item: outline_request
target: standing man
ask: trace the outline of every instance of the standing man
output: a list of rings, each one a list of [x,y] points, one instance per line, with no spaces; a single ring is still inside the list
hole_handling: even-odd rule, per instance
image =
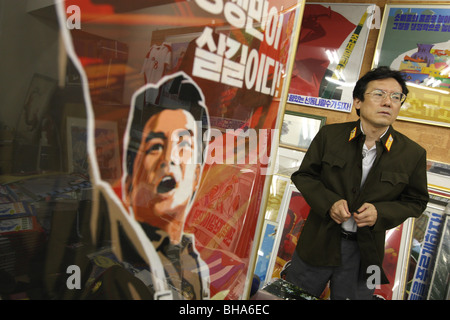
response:
[[[359,117],[358,121],[324,126],[315,137],[298,171],[291,176],[293,182],[305,198],[311,209],[298,243],[286,279],[313,295],[319,296],[330,281],[331,299],[372,299],[374,288],[368,285],[367,278],[373,274],[373,270],[379,270],[380,284],[389,282],[382,269],[386,231],[399,225],[408,218],[420,216],[425,209],[428,201],[426,166],[426,150],[396,130],[392,126],[406,97],[408,90],[400,72],[384,67],[379,67],[370,71],[357,82],[353,92],[354,106]]]

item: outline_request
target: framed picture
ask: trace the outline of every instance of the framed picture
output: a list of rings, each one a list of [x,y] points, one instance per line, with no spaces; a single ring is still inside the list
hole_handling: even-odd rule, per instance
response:
[[[405,298],[409,300],[426,300],[433,272],[434,264],[443,227],[445,218],[445,207],[436,203],[429,202],[425,212],[417,219],[413,234],[413,241],[410,253],[410,266],[407,273],[408,279]]]
[[[374,295],[383,300],[402,300],[405,292],[405,288],[407,280],[407,275],[409,264],[409,255],[411,248],[411,242],[414,223],[414,220],[410,218],[398,226],[386,231],[385,242],[385,252],[383,262],[383,269],[390,283],[382,285],[375,289]]]
[[[265,221],[264,226],[262,232],[262,240],[260,246],[258,250],[258,255],[254,274],[260,278],[260,286],[261,288],[266,281],[266,278],[268,274],[268,269],[272,253],[276,235],[277,234],[278,224],[274,222],[270,221]]]
[[[311,142],[320,129],[326,122],[326,117],[290,111],[286,111],[284,116],[280,138],[280,146],[297,150],[304,151],[308,149]]]
[[[291,184],[285,197],[280,208],[279,221],[279,228],[278,228],[268,272],[271,275],[266,278],[266,282],[268,282],[274,278],[283,278],[283,272],[290,261],[296,247],[299,236],[308,216],[310,208],[303,196],[301,194],[294,185]]]
[[[450,22],[450,5],[393,5],[387,4],[385,9],[373,63],[374,67],[384,65],[403,72],[409,91],[408,97],[400,111],[397,119],[448,127],[450,126],[450,44],[449,40]]]
[[[445,203],[450,203],[450,165],[446,163],[438,162],[427,160],[427,172],[428,188],[430,199],[440,202]]]
[[[81,118],[67,117],[67,145],[68,165],[68,169],[69,173],[78,173],[87,174],[89,169],[88,167],[87,146],[87,120]]]
[[[102,178],[106,181],[115,181],[121,178],[121,162],[118,143],[118,134],[117,123],[112,121],[103,121],[97,120],[95,123],[95,146],[97,162]],[[86,119],[69,117],[67,119],[67,137],[68,163],[69,173],[73,172],[85,174],[88,172],[87,141],[87,126]]]
[[[265,219],[270,221],[275,222],[279,221],[279,215],[282,202],[289,190],[290,178],[278,175],[273,175],[271,182],[269,194],[267,204],[266,206]]]
[[[441,238],[437,251],[435,265],[433,272],[428,293],[427,300],[450,300],[450,266],[448,262],[450,258],[450,215],[446,215],[444,219]]]
[[[10,107],[23,108],[16,126],[13,143],[13,160],[12,169],[14,173],[27,174],[37,172],[39,164],[39,143],[42,138],[44,133],[43,128],[44,119],[49,118],[49,110],[52,97],[57,85],[56,80],[41,74],[34,74],[29,85],[25,98],[23,106],[12,106]]]
[[[289,88],[288,101],[290,103],[351,113],[353,103],[352,92],[354,85],[358,79],[373,15],[376,7],[372,4],[315,3],[305,4],[299,40]]]
[[[281,175],[290,178],[293,173],[298,170],[303,159],[305,155],[305,152],[288,148],[280,147],[279,146],[276,161],[275,169],[274,174]]]

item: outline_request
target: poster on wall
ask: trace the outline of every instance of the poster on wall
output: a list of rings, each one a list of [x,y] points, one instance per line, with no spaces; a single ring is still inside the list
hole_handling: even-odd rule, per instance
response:
[[[278,155],[276,161],[275,170],[275,174],[284,176],[290,178],[293,173],[298,170],[303,159],[305,155],[304,151],[297,150],[288,148],[284,148],[280,146],[278,149]]]
[[[297,244],[299,236],[309,213],[310,208],[306,201],[299,191],[292,184],[285,200],[285,204],[282,209],[282,214],[279,221],[280,227],[279,229],[277,243],[275,247],[274,253],[276,253],[276,258],[273,262],[272,277],[281,278],[283,270],[291,259]]]
[[[265,219],[269,221],[275,222],[279,221],[280,209],[282,205],[283,200],[286,196],[289,191],[290,182],[290,178],[285,176],[281,176],[277,174],[273,176],[271,183],[269,195],[267,200],[267,204],[265,214]]]
[[[450,215],[446,214],[444,217],[444,220],[442,228],[442,233],[440,241],[436,253],[436,258],[435,267],[433,271],[427,298],[427,300],[450,300],[450,266],[448,262],[450,257]]]
[[[280,213],[278,216],[278,228],[266,280],[266,284],[270,282],[274,279],[284,279],[285,274],[284,270],[288,267],[297,244],[298,239],[308,216],[310,208],[305,199],[295,186],[291,184],[284,195],[280,209]]]
[[[285,199],[290,191],[290,178],[278,175],[273,176],[270,187],[265,214],[264,226],[262,232],[254,274],[259,277],[260,283],[260,288],[267,282],[266,279],[271,277],[270,265],[273,255],[273,251],[279,227],[279,221],[281,216],[280,212]]]
[[[412,229],[414,224],[414,220],[410,218],[397,227],[386,231],[385,242],[385,249],[383,263],[383,269],[389,281],[389,283],[381,285],[374,290],[374,295],[377,299],[388,300],[402,300],[405,293],[405,288],[407,280],[406,277],[409,265],[409,255],[411,248]]]
[[[259,287],[261,288],[266,281],[266,278],[268,273],[268,269],[273,250],[273,248],[277,231],[277,223],[270,221],[265,221],[262,233],[262,238],[260,246],[258,250],[258,257],[254,273],[259,279],[260,283]]]
[[[282,129],[280,137],[280,146],[302,151],[306,151],[317,133],[326,122],[326,117],[301,113],[287,110],[284,115]]]
[[[354,85],[358,79],[366,44],[375,6],[371,4],[308,3],[305,6],[298,45],[289,89],[288,102],[291,103],[344,112],[351,112],[353,103],[352,92]]]
[[[435,264],[437,248],[441,237],[441,232],[445,217],[443,210],[440,206],[430,203],[421,218],[421,228],[416,228],[414,234],[414,239],[411,251],[412,264],[413,268],[410,269],[408,285],[407,286],[407,300],[426,300]]]
[[[280,209],[280,214],[278,217],[278,228],[268,269],[268,273],[265,280],[266,284],[274,283],[279,279],[285,279],[287,269],[289,268],[291,259],[297,245],[298,240],[309,214],[310,208],[303,196],[294,185],[290,184],[288,189],[283,199]],[[328,285],[324,290],[320,297],[322,299],[328,299],[330,291]]]
[[[54,133],[48,130],[53,121],[50,113],[51,99],[57,85],[56,80],[38,73],[32,76],[27,93],[25,95],[21,114],[15,128],[13,142],[13,156],[12,171],[16,173],[24,174],[34,173],[38,172],[40,163],[37,160],[41,155],[40,145],[47,139],[49,143],[57,139]],[[47,138],[47,133],[40,128],[45,128],[49,133]]]
[[[450,43],[449,39],[450,23],[450,5],[393,5],[387,4],[385,9],[373,63],[374,67],[384,65],[403,72],[409,91],[408,97],[400,111],[398,119],[435,125],[449,127],[450,123],[449,105],[450,99]]]
[[[127,272],[133,275],[127,290],[132,298],[169,299],[245,299],[249,293],[257,246],[254,240],[261,218],[261,205],[268,186],[266,178],[272,161],[271,143],[279,137],[280,115],[287,96],[285,76],[292,60],[290,56],[297,38],[303,2],[295,0],[233,2],[196,0],[165,3],[149,1],[120,2],[113,0],[68,0],[56,2],[64,42],[68,55],[80,73],[87,111],[88,154],[94,201],[90,226],[95,241],[109,227],[111,246],[104,259],[114,260],[116,274]],[[98,142],[94,133],[98,120],[118,120],[118,138],[116,142],[120,155],[120,179],[111,180],[105,176],[98,157]],[[86,37],[90,42],[115,41],[127,49],[127,61],[112,60],[95,46],[86,46]],[[111,83],[121,86],[114,91],[121,94],[120,108],[106,106],[100,98],[109,92]],[[90,277],[93,284],[109,273],[107,269]],[[110,225],[102,225],[101,215],[107,215]],[[98,261],[103,251],[92,253]],[[77,29],[76,12],[81,20]]]

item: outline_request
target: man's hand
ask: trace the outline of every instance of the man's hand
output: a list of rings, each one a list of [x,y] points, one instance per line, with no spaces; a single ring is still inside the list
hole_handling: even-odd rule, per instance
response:
[[[367,226],[371,227],[376,223],[377,219],[377,211],[374,205],[369,203],[364,203],[357,211],[357,212],[353,214],[354,219],[358,227],[362,227]]]
[[[333,204],[329,211],[330,217],[338,224],[340,224],[346,221],[351,217],[351,213],[349,211],[347,201],[343,199],[342,199],[340,200],[339,200]]]

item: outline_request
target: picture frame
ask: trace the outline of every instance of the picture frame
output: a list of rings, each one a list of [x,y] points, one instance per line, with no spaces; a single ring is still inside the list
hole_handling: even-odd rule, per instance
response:
[[[118,132],[117,123],[112,121],[96,120],[95,123],[94,135],[96,152],[96,158],[103,181],[116,181],[120,179],[121,175],[121,162],[118,142]],[[68,168],[70,173],[76,173],[87,174],[89,169],[88,165],[87,148],[87,124],[86,119],[71,117],[67,117],[67,140]]]
[[[355,84],[359,77],[369,33],[376,8],[375,4],[317,3],[306,3],[300,33],[299,40],[290,83],[288,98],[288,103],[298,104],[318,108],[350,113],[352,109],[353,102],[352,91]]]
[[[428,291],[427,300],[450,300],[450,268],[448,262],[450,258],[450,215],[446,215],[443,224],[441,237],[437,251],[436,256],[435,266],[433,271],[429,289]]]
[[[450,66],[448,62],[450,57],[450,42],[447,41],[450,28],[450,5],[443,5],[387,4],[385,8],[373,62],[373,67],[382,66],[388,66],[403,73],[409,89],[409,94],[399,113],[398,119],[402,120],[439,126],[450,127]]]
[[[298,238],[309,214],[310,207],[302,195],[294,185],[290,183],[288,190],[280,208],[279,221],[279,228],[278,228],[268,271],[269,272],[266,278],[266,284],[275,278],[284,278],[283,270],[288,266],[296,247]]]
[[[284,176],[290,178],[293,173],[298,170],[305,155],[304,151],[297,150],[283,147],[279,147],[277,151],[277,155],[274,174]]]
[[[302,113],[289,110],[285,112],[280,137],[280,146],[301,151],[306,151],[317,133],[326,123],[326,117],[315,115]]]
[[[272,254],[278,227],[278,223],[266,220],[263,227],[262,234],[262,238],[258,252],[258,256],[257,260],[254,274],[258,276],[260,280],[260,288],[266,283],[266,279],[268,275],[268,270]]]
[[[16,126],[13,142],[13,155],[12,172],[22,174],[28,174],[37,172],[39,164],[39,144],[43,134],[42,125],[45,118],[49,116],[49,110],[53,95],[57,86],[57,81],[50,77],[36,72],[32,77],[27,91],[20,116]]]
[[[450,165],[446,163],[428,160],[427,161],[427,174],[428,190],[430,199],[444,203],[450,203]]]
[[[265,214],[265,219],[274,222],[278,222],[281,210],[282,203],[286,196],[289,191],[289,187],[291,183],[290,179],[291,178],[275,174],[277,175],[273,175],[270,186],[269,194]]]
[[[407,277],[406,290],[403,298],[409,300],[426,300],[431,281],[440,239],[445,221],[445,206],[430,201],[425,211],[416,221],[414,231],[412,235],[413,239],[411,249],[409,252],[409,260],[410,266],[405,273]]]
[[[87,145],[87,119],[72,117],[67,117],[66,131],[68,168],[68,173],[79,173],[84,174],[88,173],[89,168],[88,168]]]
[[[261,279],[260,287],[269,282],[270,281],[273,267],[271,263],[274,253],[274,246],[278,236],[279,224],[287,196],[289,194],[291,185],[290,178],[279,175],[273,175],[271,182],[270,190],[265,212],[263,228],[262,227],[261,239],[259,244],[256,264],[255,269],[255,273]]]
[[[416,221],[411,217],[398,226],[386,231],[383,265],[383,269],[390,283],[381,285],[375,289],[374,294],[378,299],[385,300],[402,300],[406,289],[407,275],[410,262],[409,256],[411,251],[413,229]]]

